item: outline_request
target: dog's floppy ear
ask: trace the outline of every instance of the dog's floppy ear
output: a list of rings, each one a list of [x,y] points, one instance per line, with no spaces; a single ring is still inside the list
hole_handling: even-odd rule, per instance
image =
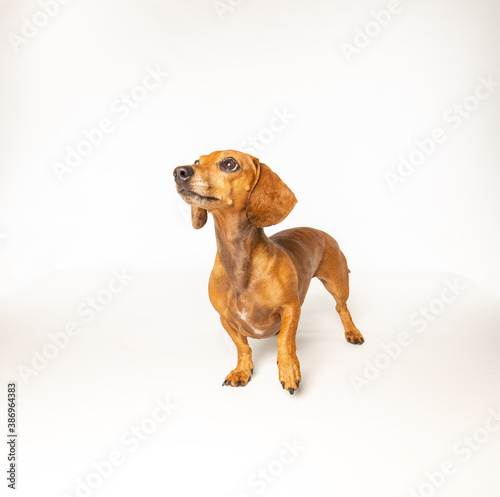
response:
[[[285,219],[291,211],[297,202],[295,195],[281,179],[266,165],[255,159],[257,163],[257,169],[258,179],[249,197],[247,205],[247,216],[249,220],[254,226],[261,227],[271,226],[279,223]]]
[[[193,228],[198,229],[202,228],[206,223],[207,221],[207,210],[200,207],[192,206],[191,207],[191,219]]]

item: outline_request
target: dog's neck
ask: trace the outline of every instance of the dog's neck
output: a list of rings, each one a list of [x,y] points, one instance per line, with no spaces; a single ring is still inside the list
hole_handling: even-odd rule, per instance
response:
[[[255,251],[269,244],[269,240],[262,229],[251,224],[247,218],[246,212],[236,212],[229,214],[226,213],[222,214],[215,212],[213,214],[218,252],[219,257],[231,283],[235,295],[240,295],[248,286],[251,277],[252,267],[252,259]]]

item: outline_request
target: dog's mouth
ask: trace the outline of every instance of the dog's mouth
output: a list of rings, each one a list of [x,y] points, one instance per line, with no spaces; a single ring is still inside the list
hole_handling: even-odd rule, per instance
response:
[[[192,191],[184,188],[178,188],[177,190],[180,195],[186,200],[190,199],[191,200],[201,202],[213,202],[218,201],[221,199],[215,197],[207,196],[203,196]]]

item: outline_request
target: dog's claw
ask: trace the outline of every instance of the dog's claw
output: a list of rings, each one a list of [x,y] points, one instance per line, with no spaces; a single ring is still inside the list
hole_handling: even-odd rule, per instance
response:
[[[362,335],[359,331],[360,330],[351,330],[345,333],[346,339],[349,343],[354,344],[363,344],[365,340],[364,339]]]
[[[298,389],[301,378],[299,361],[295,355],[286,356],[286,355],[279,358],[279,380],[284,390],[287,390],[292,396],[297,388]]]
[[[251,379],[253,370],[253,368],[250,370],[234,370],[227,376],[222,385],[227,385],[233,387],[243,387],[247,385]],[[248,371],[251,371],[249,375]]]

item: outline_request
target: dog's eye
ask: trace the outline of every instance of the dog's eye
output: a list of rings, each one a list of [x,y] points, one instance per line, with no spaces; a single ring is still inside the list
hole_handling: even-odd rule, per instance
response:
[[[199,164],[199,160],[195,160],[194,163],[194,165],[198,165]]]
[[[231,158],[226,158],[221,162],[220,166],[223,171],[230,172],[236,171],[239,167],[239,165],[235,159]]]

